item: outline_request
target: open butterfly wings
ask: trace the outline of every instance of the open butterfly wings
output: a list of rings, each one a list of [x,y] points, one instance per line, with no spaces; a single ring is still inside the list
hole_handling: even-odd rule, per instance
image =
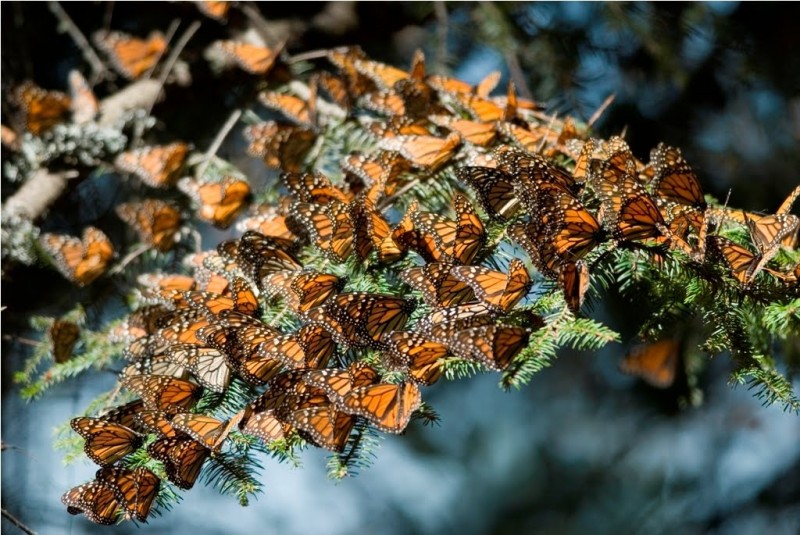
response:
[[[39,241],[42,246],[54,259],[56,266],[65,278],[80,286],[84,286],[89,284],[105,273],[114,255],[113,247],[107,236],[100,230],[94,227],[86,227],[81,240],[71,236],[52,234],[44,234]]]
[[[167,48],[167,42],[162,34],[155,32],[149,36],[146,40],[130,36],[121,32],[97,32],[94,36],[95,43],[108,57],[114,69],[127,79],[137,79],[153,68]]]

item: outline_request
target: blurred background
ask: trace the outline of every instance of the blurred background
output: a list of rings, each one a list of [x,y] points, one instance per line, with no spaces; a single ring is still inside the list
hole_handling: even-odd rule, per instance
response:
[[[680,379],[671,389],[657,390],[616,370],[627,344],[614,344],[597,353],[565,354],[521,391],[503,392],[490,373],[468,381],[442,382],[426,390],[426,399],[441,415],[441,425],[430,428],[414,423],[404,436],[385,438],[372,467],[338,484],[325,478],[325,454],[306,452],[300,470],[265,459],[265,492],[247,508],[198,484],[174,510],[138,529],[133,523],[107,529],[68,515],[58,499],[65,490],[92,477],[96,467],[83,460],[66,468],[52,445],[52,429],[81,412],[96,395],[114,385],[112,373],[91,374],[55,388],[30,405],[21,401],[12,377],[30,350],[19,338],[38,338],[27,326],[31,314],[60,315],[72,289],[56,272],[42,268],[4,269],[2,399],[2,507],[38,533],[247,533],[796,533],[800,532],[800,418],[777,407],[762,407],[751,391],[726,384],[730,366],[723,356],[712,361],[692,394]],[[415,49],[424,48],[430,71],[452,74],[474,84],[493,69],[514,78],[523,96],[526,92],[552,112],[588,119],[611,93],[616,99],[594,127],[602,138],[625,131],[635,154],[643,160],[660,140],[681,148],[700,178],[706,193],[749,211],[773,211],[799,181],[800,157],[800,8],[797,4],[703,3],[273,3],[253,4],[292,54],[333,46],[358,44],[373,58],[406,68]],[[87,36],[111,19],[110,27],[143,36],[176,20],[203,22],[183,55],[191,68],[192,85],[172,88],[169,99],[155,108],[155,137],[186,139],[204,150],[232,110],[253,94],[242,88],[242,79],[216,74],[201,60],[202,51],[214,40],[225,39],[247,22],[235,8],[227,26],[203,17],[192,3],[90,3],[62,5]],[[2,89],[29,78],[48,89],[64,89],[67,71],[87,65],[46,4],[2,2]],[[630,341],[639,326],[635,307],[609,296],[591,312]],[[255,185],[275,180],[256,159],[244,159],[241,132],[233,132],[219,154],[245,170]],[[52,210],[68,214],[80,201],[69,195]],[[203,240],[212,247],[224,234],[207,233]],[[12,534],[17,529],[4,518],[2,528]],[[12,189],[3,182],[4,199]]]

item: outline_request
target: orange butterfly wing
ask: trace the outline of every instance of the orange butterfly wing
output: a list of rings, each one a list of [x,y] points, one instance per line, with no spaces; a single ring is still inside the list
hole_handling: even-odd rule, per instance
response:
[[[635,375],[641,378],[651,385],[660,388],[667,388],[673,384],[676,377],[680,355],[680,341],[669,338],[654,343],[638,346],[630,351],[623,359],[620,364],[620,368],[623,372]]]

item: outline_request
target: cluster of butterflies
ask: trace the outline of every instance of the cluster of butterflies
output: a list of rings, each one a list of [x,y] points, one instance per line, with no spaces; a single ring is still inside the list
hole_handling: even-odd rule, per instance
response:
[[[297,434],[311,444],[336,452],[343,452],[359,419],[383,432],[402,433],[422,401],[419,386],[434,384],[442,374],[443,359],[454,357],[482,362],[489,369],[503,369],[528,342],[529,329],[495,323],[497,316],[512,308],[530,287],[530,279],[521,262],[515,262],[509,275],[474,266],[434,264],[404,272],[403,279],[415,286],[436,269],[459,284],[462,298],[417,319],[414,330],[404,330],[416,303],[398,296],[359,292],[342,292],[344,282],[334,275],[305,269],[293,252],[295,243],[248,231],[240,239],[224,242],[214,251],[191,256],[186,260],[194,269],[194,276],[155,274],[141,276],[143,305],[109,335],[116,341],[125,341],[127,366],[121,372],[121,384],[139,398],[99,416],[73,419],[72,428],[85,439],[84,452],[102,468],[94,480],[69,490],[62,499],[72,513],[82,512],[95,523],[113,523],[120,515],[145,521],[159,487],[159,478],[145,467],[127,468],[123,459],[143,447],[147,434],[158,437],[146,447],[150,457],[163,463],[165,478],[182,489],[192,488],[206,460],[220,450],[233,431],[258,438],[266,444]],[[224,393],[234,378],[265,390],[232,417],[221,421],[212,415],[192,412],[204,391]],[[258,318],[269,300],[280,300],[304,325],[293,332],[283,333]],[[344,351],[362,348],[380,352],[373,366],[360,359],[329,367],[338,345]]]
[[[391,433],[402,433],[423,404],[420,388],[438,382],[449,360],[468,361],[496,371],[509,370],[542,322],[522,309],[534,282],[526,262],[518,258],[487,266],[506,236],[525,250],[537,272],[563,290],[566,306],[578,314],[590,283],[590,268],[614,247],[642,250],[657,264],[671,256],[700,265],[719,266],[746,290],[764,273],[797,288],[800,266],[785,270],[768,266],[782,246],[796,247],[798,218],[789,213],[799,187],[774,214],[764,216],[708,207],[697,177],[676,148],[659,145],[646,165],[635,158],[622,138],[584,140],[573,122],[544,120],[535,103],[517,97],[512,83],[504,97],[490,97],[499,77],[491,75],[474,87],[456,79],[426,74],[423,54],[416,54],[409,72],[370,60],[357,47],[329,51],[336,73],[322,72],[312,77],[306,97],[265,91],[258,101],[286,118],[251,125],[246,131],[250,154],[283,171],[279,177],[287,195],[238,223],[242,236],[185,259],[190,274],[150,274],[140,277],[142,305],[110,334],[125,345],[121,384],[138,399],[97,417],[75,418],[71,427],[85,439],[85,454],[102,467],[94,480],[69,490],[62,499],[71,513],[83,512],[92,522],[111,523],[122,517],[145,521],[164,478],[182,489],[192,488],[206,463],[231,442],[249,435],[268,444],[296,436],[335,453],[345,451],[360,425]],[[153,189],[176,186],[200,204],[199,215],[224,228],[233,223],[250,192],[245,183],[226,179],[213,185],[180,178],[189,147],[179,143],[127,152],[115,164]],[[329,123],[331,105],[338,121],[354,116],[373,138],[375,150],[346,154],[341,161],[341,180],[306,169],[306,156]],[[85,285],[103,273],[114,250],[94,230],[81,240],[50,235],[42,240],[68,278]],[[163,252],[172,248],[181,225],[181,212],[165,201],[151,199],[119,206],[118,215],[138,231],[142,241]],[[375,263],[412,289],[427,309],[418,312],[418,299],[345,289],[347,282],[323,266],[350,262]],[[454,194],[451,214],[428,211],[405,195],[417,182],[443,180],[445,168],[452,168],[463,192]],[[226,394],[234,380],[244,382],[261,393],[232,416],[196,412],[203,393]],[[226,41],[218,46],[248,72],[265,75],[280,58],[281,51]],[[665,343],[631,352],[624,369],[665,383],[670,377],[652,353],[674,360],[678,345]],[[263,319],[276,306],[296,317],[296,329],[285,333]],[[745,228],[751,243],[743,246],[718,234],[727,224]],[[164,468],[154,472],[130,460],[143,449]],[[322,267],[311,269],[300,260],[307,254],[324,257]],[[489,240],[486,223],[503,226],[499,238]],[[554,163],[556,156],[574,160],[571,171]]]

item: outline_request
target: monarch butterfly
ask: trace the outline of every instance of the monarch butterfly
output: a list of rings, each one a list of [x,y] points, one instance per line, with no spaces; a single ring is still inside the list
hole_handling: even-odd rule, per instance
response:
[[[483,326],[492,324],[497,314],[495,310],[483,303],[468,303],[437,310],[419,318],[415,326],[415,330],[432,340],[446,345],[450,343],[455,333],[474,327]]]
[[[654,200],[646,193],[641,193],[626,199],[622,204],[616,221],[615,238],[624,241],[640,241],[654,238],[657,242],[663,242],[671,236],[667,228],[666,223]]]
[[[335,408],[326,396],[317,394],[306,394],[290,400],[277,410],[278,417],[296,428],[301,436],[321,447],[336,452],[343,451],[355,423],[355,418]]]
[[[93,120],[99,111],[99,103],[87,80],[78,70],[71,70],[68,76],[68,82],[70,89],[70,109],[73,121],[78,124],[84,124]]]
[[[177,209],[166,202],[156,199],[146,199],[142,201],[123,203],[117,206],[116,213],[123,221],[134,229],[142,242],[152,245],[158,250],[164,252],[170,250],[176,242],[176,236],[180,228],[181,216]]]
[[[564,262],[561,266],[559,273],[559,282],[562,288],[567,306],[573,314],[578,314],[589,286],[590,281],[589,270],[583,260],[579,260],[576,262],[570,261]]]
[[[199,183],[189,178],[185,178],[178,181],[178,188],[189,196],[200,205],[197,213],[200,218],[224,229],[229,226],[245,206],[250,194],[250,188],[247,181],[231,176],[224,176],[220,182]]]
[[[124,77],[130,80],[137,79],[153,68],[167,48],[167,41],[160,32],[154,32],[145,40],[133,37],[121,32],[107,32],[101,31],[95,33],[93,37],[97,47],[108,56],[112,67]]]
[[[252,74],[265,75],[273,69],[282,51],[282,46],[275,48],[270,48],[243,42],[226,40],[224,41],[218,41],[216,46],[241,69]]]
[[[431,136],[427,122],[414,118],[403,116],[394,116],[383,122],[379,121],[375,121],[367,125],[367,129],[373,136],[376,140],[396,138],[402,136],[410,137],[415,136]]]
[[[349,112],[352,106],[352,100],[348,91],[347,83],[343,79],[325,71],[316,74],[317,84],[327,93],[336,104],[347,112]]]
[[[508,274],[477,266],[458,266],[451,268],[451,274],[471,287],[478,299],[501,312],[508,312],[526,295],[532,286],[532,282],[523,262],[518,259],[514,259],[509,263]]]
[[[292,271],[281,271],[270,274],[260,281],[268,297],[281,296],[288,307],[295,312],[303,313],[323,303],[332,295],[340,291],[344,285],[344,280],[340,279],[334,275],[309,271],[296,272]]]
[[[309,386],[321,389],[330,400],[340,405],[344,398],[354,388],[377,384],[379,377],[377,370],[362,361],[355,361],[346,368],[333,368],[309,371],[303,374],[302,382]]]
[[[707,207],[701,186],[695,174],[691,168],[684,160],[679,149],[660,143],[651,153],[651,161],[655,171],[651,185],[653,193],[659,199],[691,207],[704,212]]]
[[[680,357],[680,341],[672,338],[666,338],[656,342],[635,347],[619,362],[621,371],[638,376],[652,386],[659,388],[669,388],[674,382],[677,374]]]
[[[513,177],[501,169],[485,167],[471,166],[460,168],[457,172],[458,179],[466,183],[474,189],[482,207],[490,216],[501,220],[505,220],[511,217],[519,210],[520,202],[516,195]]]
[[[363,96],[360,102],[362,106],[387,116],[404,117],[419,119],[427,117],[433,113],[439,113],[446,110],[435,104],[435,95],[431,88],[425,83],[413,78],[397,81],[392,89],[382,90]]]
[[[537,270],[550,280],[558,277],[558,272],[563,259],[557,252],[554,240],[548,234],[549,228],[545,221],[532,220],[527,223],[514,223],[508,227],[508,235],[527,252]]]
[[[352,61],[353,66],[359,73],[373,81],[379,87],[383,89],[391,89],[398,82],[409,78],[409,73],[393,66],[364,58],[354,58]]]
[[[388,223],[369,197],[362,196],[349,205],[350,215],[355,232],[354,245],[356,252],[361,259],[366,259],[370,252],[375,249],[379,262],[394,262],[406,254],[407,248],[394,240],[393,232]]]
[[[776,253],[782,241],[788,236],[795,232],[800,224],[800,218],[792,214],[779,214],[766,216],[762,217],[757,220],[752,220],[745,214],[744,216],[752,242],[756,247],[760,254],[771,259]]]
[[[133,430],[120,424],[106,421],[100,418],[80,417],[71,420],[70,424],[73,430],[86,440],[84,447],[84,451],[89,458],[97,464],[104,466],[112,464],[138,449],[144,439]]]
[[[254,231],[272,240],[286,249],[290,249],[292,245],[299,241],[298,237],[288,228],[286,216],[270,211],[258,213],[240,220],[236,225],[236,229],[241,232]]]
[[[448,346],[456,356],[480,362],[488,369],[498,371],[506,369],[516,355],[527,345],[530,335],[530,330],[521,327],[491,324],[483,326],[473,327],[456,333]]]
[[[431,115],[428,119],[438,126],[446,128],[459,134],[463,140],[475,145],[484,146],[488,146],[492,144],[497,134],[495,127],[492,123],[485,123],[473,121],[445,115]]]
[[[93,480],[68,490],[61,498],[62,503],[67,506],[67,512],[73,515],[83,512],[87,519],[97,524],[104,525],[113,525],[122,509],[122,505],[119,500],[117,488],[103,481]]]
[[[457,93],[451,95],[457,105],[468,113],[474,120],[485,123],[492,123],[503,120],[506,111],[499,105],[491,99],[473,94]]]
[[[413,248],[428,262],[447,262],[461,264],[469,264],[485,242],[484,226],[471,204],[463,195],[457,194],[454,199],[454,204],[456,215],[456,221],[450,220],[437,214],[419,212],[409,207],[408,213],[413,224],[413,234],[419,236],[415,241]],[[402,243],[408,240],[408,232],[404,232],[400,228],[395,230],[395,241]]]
[[[137,283],[143,286],[159,290],[172,290],[189,291],[195,289],[197,282],[193,277],[187,275],[175,274],[153,273],[147,273],[137,276]]]
[[[259,307],[259,302],[254,289],[250,285],[243,277],[235,277],[231,286],[231,293],[234,301],[233,310],[240,313],[252,316],[255,315]]]
[[[145,522],[153,502],[158,493],[160,486],[160,479],[151,471],[144,467],[139,467],[133,470],[120,466],[111,466],[99,470],[96,475],[96,480],[109,485],[115,489],[118,502],[123,506],[127,518],[134,518],[139,521]]]
[[[146,184],[154,188],[166,188],[174,184],[182,168],[189,149],[188,144],[177,142],[166,145],[156,145],[121,153],[115,160],[115,166],[122,171],[134,174]]]
[[[51,326],[49,332],[51,343],[51,349],[55,362],[60,364],[68,361],[72,356],[74,347],[78,340],[80,335],[80,329],[77,324],[67,320],[55,319]]]
[[[109,340],[112,342],[125,342],[129,343],[137,339],[148,336],[157,330],[157,320],[169,311],[161,305],[149,305],[141,307],[132,313],[120,324],[116,327],[111,329],[109,333]]]
[[[70,109],[71,100],[65,93],[44,90],[28,80],[16,88],[13,97],[13,102],[19,107],[22,125],[32,134],[39,135],[49,130],[57,124],[61,123]]]
[[[259,343],[256,350],[258,358],[266,357],[277,360],[287,367],[297,369],[317,369],[326,366],[335,349],[331,336],[321,325],[305,325],[297,332],[269,338]]]
[[[134,375],[121,378],[121,383],[127,388],[140,396],[146,408],[150,410],[160,410],[169,413],[175,413],[182,412],[192,407],[199,398],[202,392],[202,388],[195,384],[179,378],[163,375]]]
[[[384,138],[377,143],[380,149],[398,152],[416,167],[433,173],[453,158],[457,149],[462,142],[461,135],[452,131],[445,139],[428,135],[401,135],[388,139]]]
[[[355,230],[350,211],[349,205],[333,200],[322,207],[308,203],[296,203],[293,207],[291,214],[292,218],[297,221],[298,227],[303,228],[312,238],[314,243],[331,262],[342,263],[349,257],[353,250],[355,235]]]
[[[159,353],[174,344],[188,344],[202,346],[203,342],[198,336],[198,331],[210,324],[203,311],[191,309],[179,309],[163,315],[157,322],[159,328],[150,337],[154,352]]]
[[[401,280],[421,293],[425,303],[432,307],[446,307],[474,300],[475,294],[468,284],[451,274],[451,268],[455,264],[441,263],[430,263],[423,266],[406,269],[400,275]]]
[[[231,2],[227,1],[215,1],[206,0],[194,2],[201,12],[207,16],[216,20],[224,20],[231,6]]]
[[[81,240],[71,236],[54,234],[44,234],[40,239],[40,243],[46,252],[52,256],[59,272],[66,278],[79,286],[84,286],[89,284],[105,273],[114,255],[113,247],[107,236],[98,228],[89,226],[85,229]]]
[[[748,249],[726,238],[719,236],[710,236],[708,239],[714,254],[724,259],[730,270],[733,277],[739,281],[743,286],[748,286],[759,272],[762,270],[770,258],[755,254]]]
[[[450,351],[446,345],[427,339],[424,335],[414,332],[397,331],[390,333],[387,337],[390,349],[382,354],[382,358],[390,365],[406,370],[411,380],[423,385],[430,385],[438,381],[443,373],[441,359],[450,355]]]
[[[239,425],[238,417],[235,417],[228,421],[224,422],[212,417],[201,414],[182,413],[174,416],[171,421],[172,426],[177,430],[186,434],[196,441],[212,451],[218,451],[234,426]]]
[[[381,431],[391,433],[400,433],[405,429],[414,411],[418,409],[421,403],[421,396],[418,386],[413,382],[398,384],[380,384],[353,388],[342,400],[341,407],[344,412],[364,417],[373,425]]]
[[[177,344],[167,348],[164,353],[166,360],[187,368],[201,385],[212,392],[224,393],[230,382],[230,369],[226,361],[226,356],[217,349],[197,346],[188,344]]]
[[[149,445],[148,451],[153,458],[162,462],[169,480],[182,489],[191,489],[200,473],[203,464],[210,454],[209,450],[202,444],[187,436],[178,436],[173,438],[161,438]]]
[[[317,90],[316,85],[313,81],[310,85],[310,94],[307,100],[291,95],[274,92],[261,92],[258,96],[259,100],[264,106],[279,111],[285,116],[298,125],[314,129],[317,125],[317,113],[316,108]]]
[[[139,412],[136,416],[137,425],[150,433],[156,434],[160,437],[170,438],[174,438],[180,435],[180,432],[174,428],[169,418],[169,414],[159,411],[145,410]]]
[[[269,274],[278,271],[296,271],[302,269],[302,264],[291,254],[282,248],[280,242],[274,240],[254,231],[248,231],[239,239],[237,250],[237,257],[249,270],[248,274],[250,279],[259,281]]]
[[[542,191],[555,188],[573,196],[577,195],[580,190],[580,185],[576,183],[572,176],[538,154],[532,154],[507,146],[502,146],[495,150],[495,155],[498,161],[498,168],[514,178],[517,195],[528,202],[529,213],[534,215],[537,211],[537,199],[526,198],[522,195],[533,196],[539,195]]]
[[[106,412],[99,417],[102,421],[119,424],[133,430],[139,430],[140,427],[136,416],[144,409],[144,403],[140,400],[135,400],[125,404],[114,408]]]
[[[394,194],[398,184],[397,180],[401,174],[410,171],[411,167],[407,160],[398,153],[389,151],[380,151],[376,154],[368,154],[355,151],[351,153],[342,160],[341,166],[344,171],[361,179],[367,187],[379,186],[383,188],[380,196]],[[373,202],[377,202],[378,198],[372,198]]]
[[[310,129],[299,126],[280,124],[273,121],[267,121],[250,126],[244,131],[246,139],[250,142],[247,152],[252,156],[263,158],[266,165],[273,168],[279,168],[287,171],[298,172],[302,167],[305,156],[315,142],[316,134]]]
[[[441,93],[451,94],[458,93],[467,95],[472,94],[482,98],[488,97],[500,81],[502,74],[498,71],[492,71],[474,87],[469,84],[458,79],[437,75],[429,75],[426,79],[427,83],[437,91]]]
[[[412,97],[407,97],[394,90],[381,90],[381,91],[368,94],[361,98],[360,102],[361,106],[365,108],[386,116],[402,117],[413,116],[418,116],[416,113],[412,114],[410,109],[407,109],[407,102]]]
[[[329,51],[327,56],[329,61],[339,68],[345,79],[348,93],[352,100],[374,90],[376,86],[374,82],[368,77],[360,73],[356,68],[354,64],[356,60],[367,59],[363,51],[358,47],[341,47]]]
[[[340,294],[330,299],[323,305],[307,312],[306,316],[309,321],[320,324],[330,332],[337,343],[358,347],[366,345],[379,349],[383,347],[381,339],[386,332],[402,329],[414,308],[413,303],[396,296],[355,292]]]
[[[259,321],[244,315],[229,311],[221,315],[220,319],[221,323],[226,329],[215,335],[212,344],[218,347],[222,346],[222,350],[230,363],[244,380],[252,384],[263,384],[280,372],[283,366],[283,362],[273,356],[265,356],[259,353],[260,344],[282,335],[280,332]],[[224,339],[220,339],[220,333]]]
[[[332,183],[329,178],[320,172],[306,173],[299,173],[285,172],[280,175],[281,180],[294,198],[294,199],[303,203],[312,203],[321,205],[325,205],[332,201],[338,201],[344,203],[350,202],[351,198],[347,193]]]

